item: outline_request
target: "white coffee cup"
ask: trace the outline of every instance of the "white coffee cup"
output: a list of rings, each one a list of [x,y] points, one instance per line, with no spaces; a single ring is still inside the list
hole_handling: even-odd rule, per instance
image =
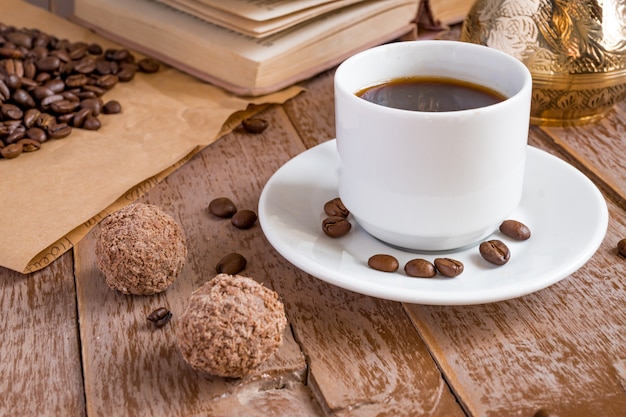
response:
[[[334,81],[336,113],[336,135],[339,158],[339,196],[358,224],[370,234],[388,244],[407,249],[430,251],[457,249],[477,243],[494,232],[519,204],[522,193],[529,122],[532,79],[529,70],[517,59],[501,51],[481,45],[452,41],[425,40],[387,44],[367,50],[350,57],[337,68]],[[504,101],[488,106],[467,110],[443,112],[426,112],[403,110],[372,103],[354,94],[365,88],[399,78],[417,76],[434,76],[456,79],[490,88],[507,97]]]

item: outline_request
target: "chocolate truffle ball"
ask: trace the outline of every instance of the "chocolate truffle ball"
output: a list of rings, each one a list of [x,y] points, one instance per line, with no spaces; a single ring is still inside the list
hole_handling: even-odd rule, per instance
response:
[[[107,283],[110,287],[126,294],[147,295],[162,292],[175,281],[183,267],[187,253],[182,229],[171,216],[165,213],[157,206],[141,203],[137,203],[125,207],[105,218],[101,223],[101,231],[95,249],[97,265],[104,275]]]
[[[247,375],[272,356],[282,343],[282,336],[287,323],[283,305],[275,292],[249,278],[237,275],[220,274],[192,293],[185,311],[179,318],[176,324],[177,343],[184,360],[196,370],[217,376],[239,378]]]

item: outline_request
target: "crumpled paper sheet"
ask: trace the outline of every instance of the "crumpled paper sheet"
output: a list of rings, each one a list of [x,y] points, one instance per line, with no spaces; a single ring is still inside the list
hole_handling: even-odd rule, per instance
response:
[[[283,103],[303,90],[295,86],[271,95],[251,98],[238,97],[168,67],[154,74],[137,74],[132,82],[119,84],[103,96],[104,101],[114,99],[122,103],[122,114],[99,116],[103,126],[97,132],[75,129],[67,138],[47,141],[39,151],[24,154],[13,160],[0,159],[0,265],[22,273],[29,273],[45,267],[72,247],[108,214],[134,201],[186,162],[194,155],[236,127],[244,118],[249,117],[271,103]],[[99,42],[103,47],[119,47],[76,25],[47,11],[19,0],[1,0],[0,5],[0,22],[18,27],[34,28],[73,41]]]

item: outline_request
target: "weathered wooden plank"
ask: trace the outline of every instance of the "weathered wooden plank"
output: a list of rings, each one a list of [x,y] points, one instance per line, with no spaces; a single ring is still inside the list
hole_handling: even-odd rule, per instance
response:
[[[334,92],[333,88],[334,69],[325,72],[303,83],[303,86],[307,88],[307,92],[284,104],[285,110],[292,122],[301,139],[307,148],[310,148],[335,137]]]
[[[256,209],[259,193],[275,162],[274,158],[288,158],[304,149],[298,141],[284,141],[285,134],[269,133],[258,136],[237,132],[224,138],[180,169],[140,200],[155,204],[175,217],[185,231],[189,255],[182,275],[165,293],[148,297],[125,296],[109,289],[95,266],[94,249],[98,229],[81,241],[76,250],[76,273],[85,375],[85,386],[88,415],[136,416],[240,415],[261,416],[269,414],[306,416],[319,415],[319,408],[305,385],[306,365],[304,358],[289,329],[285,333],[285,342],[277,354],[253,375],[243,380],[211,377],[195,372],[185,364],[175,345],[173,330],[191,292],[216,274],[215,266],[220,258],[231,252],[239,252],[248,259],[248,267],[244,273],[271,287],[270,275],[279,275],[283,269],[281,265],[266,269],[259,269],[260,262],[271,248],[265,243],[259,225],[249,230],[238,230],[227,221],[211,217],[206,209],[211,199],[220,196],[229,196],[242,208]],[[172,322],[160,329],[152,329],[146,320],[147,313],[160,306],[165,306],[175,314]],[[279,124],[274,115],[279,111],[274,108],[265,114],[275,126]]]
[[[2,399],[0,403],[0,415],[7,416],[84,416],[84,398],[76,313],[76,296],[72,270],[72,253],[66,253],[45,269],[29,275],[24,275],[0,267],[0,332],[2,339],[0,346],[0,389]]]
[[[327,412],[337,416],[459,416],[463,414],[425,347],[401,308],[401,304],[364,296],[332,286],[294,269],[282,279],[277,279],[274,284],[284,296],[296,337],[309,360],[309,381]],[[327,71],[304,84],[309,90],[284,105],[289,118],[307,147],[311,147],[334,137],[333,71]],[[268,262],[284,263],[279,257]]]
[[[623,367],[626,354],[626,261],[615,253],[617,241],[626,235],[626,213],[610,200],[610,222],[608,232],[600,248],[588,263],[568,278],[542,291],[513,300],[485,305],[448,307],[404,305],[469,416],[531,416],[541,408],[560,417],[597,415],[607,417],[625,416],[626,402]],[[531,144],[543,145],[531,132]]]

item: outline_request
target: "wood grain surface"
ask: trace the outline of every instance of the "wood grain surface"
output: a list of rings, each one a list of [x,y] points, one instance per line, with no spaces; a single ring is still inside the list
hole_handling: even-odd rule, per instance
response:
[[[549,288],[512,300],[476,306],[431,306],[404,304],[373,298],[335,287],[303,272],[282,258],[265,239],[259,224],[248,230],[235,229],[229,221],[213,217],[206,209],[212,198],[228,196],[241,208],[257,209],[259,196],[267,180],[284,163],[305,150],[334,137],[333,71],[328,71],[302,84],[308,90],[282,106],[271,106],[259,115],[269,121],[269,128],[258,136],[238,128],[203,151],[143,196],[139,201],[157,205],[174,217],[184,230],[189,253],[182,275],[166,292],[152,296],[126,296],[109,288],[95,263],[94,249],[100,230],[98,226],[73,249],[43,270],[26,276],[0,268],[0,416],[285,416],[306,417],[321,416],[546,417],[626,417],[626,259],[617,254],[616,245],[626,234],[626,102],[619,103],[610,115],[596,124],[565,128],[531,127],[528,142],[574,165],[592,179],[605,194],[610,213],[608,231],[597,253],[579,270]],[[249,260],[243,273],[277,292],[284,303],[289,322],[281,349],[252,375],[241,379],[218,378],[191,370],[177,350],[174,329],[192,291],[213,277],[217,261],[230,252],[239,252]],[[161,328],[154,327],[145,316],[162,305],[173,311],[173,320]]]

